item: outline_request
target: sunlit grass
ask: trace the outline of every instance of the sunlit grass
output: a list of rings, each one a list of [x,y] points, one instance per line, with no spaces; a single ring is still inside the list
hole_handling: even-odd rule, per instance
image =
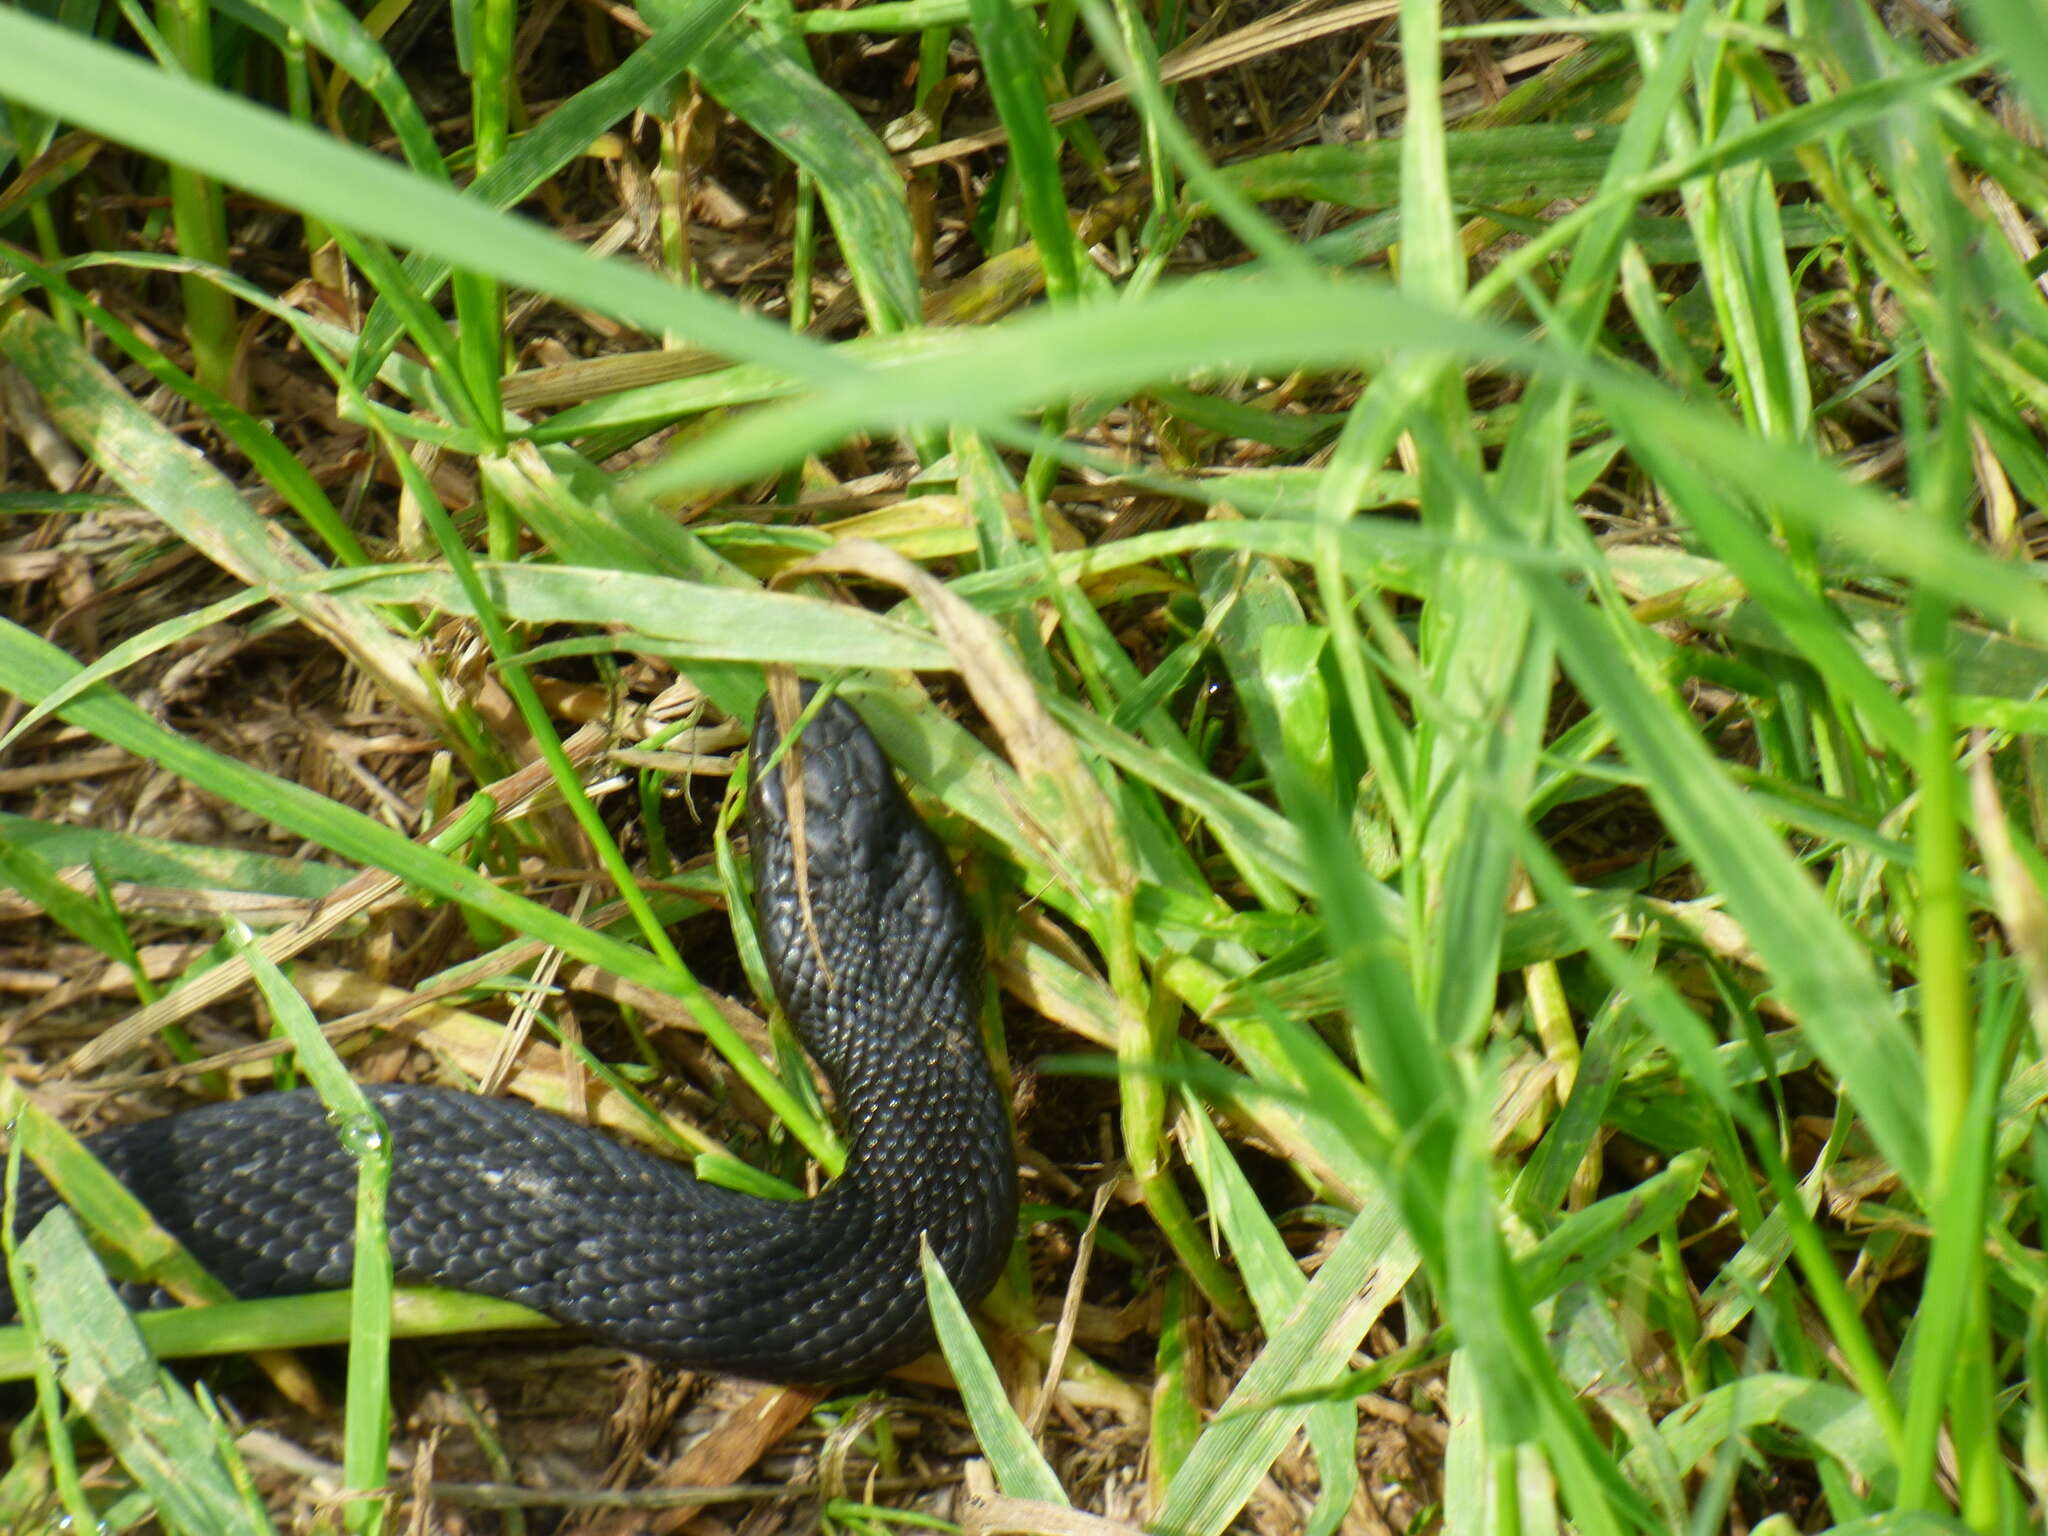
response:
[[[0,201],[0,347],[68,448],[226,580],[91,647],[15,613],[0,636],[26,754],[66,724],[308,844],[384,898],[460,908],[465,942],[505,958],[452,993],[466,1029],[495,1038],[504,989],[554,983],[549,952],[634,989],[611,1000],[693,1025],[828,1171],[841,1155],[798,1062],[765,1059],[706,995],[664,926],[719,895],[745,911],[737,860],[644,872],[584,791],[600,752],[688,732],[645,668],[710,716],[749,714],[767,662],[835,673],[963,859],[987,917],[1010,1062],[1115,1081],[1111,1183],[1143,1216],[1102,1226],[1167,1298],[1145,1370],[1034,1328],[1023,1264],[989,1303],[992,1352],[948,1311],[944,1339],[1004,1493],[1053,1503],[1074,1460],[1026,1424],[1053,1357],[1088,1410],[1145,1422],[1153,1449],[1116,1512],[1189,1536],[1225,1530],[1283,1462],[1316,1471],[1292,1518],[1327,1533],[1361,1500],[1422,1530],[1642,1529],[2027,1529],[2048,1491],[2042,1211],[2048,927],[2042,895],[2048,603],[2030,559],[2047,490],[2048,308],[2041,291],[2048,44],[2022,0],[1983,0],[1921,37],[1851,3],[1808,14],[1705,0],[1577,18],[1389,8],[1403,73],[1380,138],[1234,154],[1155,74],[1189,32],[1181,7],[937,0],[796,13],[802,32],[898,37],[921,70],[887,146],[777,15],[648,0],[649,41],[528,129],[510,6],[466,11],[472,153],[439,137],[369,27],[328,6],[266,8],[282,89],[229,94],[16,11],[0,13],[0,92],[25,152],[76,126],[138,151],[171,190],[190,352],[124,321],[101,292],[161,258],[99,247],[54,169]],[[695,288],[676,206],[661,213],[667,274],[587,253],[509,213],[637,107],[669,101],[682,66],[792,171],[793,272],[843,296]],[[341,658],[447,757],[398,810],[287,781],[118,696],[228,622],[285,625],[306,654]],[[230,403],[235,304],[285,320],[386,489],[343,503]],[[597,400],[535,407],[504,319],[527,291],[695,350]],[[357,294],[347,322],[223,270],[233,250],[196,241],[219,187],[261,196],[337,242]],[[280,977],[250,955],[140,983],[146,1019],[75,1055],[22,1056],[22,1084],[85,1080],[155,1029]],[[61,928],[142,973],[119,892],[55,895],[54,822],[16,839],[0,872]],[[934,206],[978,261],[1010,262],[1001,310],[1041,285],[1045,302],[978,326],[919,326]],[[1008,135],[960,208],[944,170],[909,198],[893,149],[945,141],[959,38],[977,46],[973,99]],[[38,1401],[49,1454],[0,1479],[0,1515],[82,1505],[72,1439],[47,1371]],[[1454,77],[1518,28],[1580,41],[1474,113]],[[1088,47],[1123,71],[1138,126],[1112,133],[1049,113]],[[335,140],[291,61],[302,43],[339,72],[382,159]],[[1430,1423],[1413,1478],[1360,1451],[1360,1401]],[[624,1030],[589,1061],[628,1119],[657,1051]],[[596,743],[560,712],[568,663],[592,655],[613,693]],[[381,1381],[350,1383],[356,1486],[382,1469]],[[582,923],[530,874],[602,870]],[[144,368],[203,431],[172,432],[116,354]],[[1050,1160],[1085,1157],[1027,1111],[1019,1134]],[[1151,189],[1084,237],[1071,219]],[[629,466],[611,458],[678,423],[674,440]],[[17,521],[87,516],[18,500]]]

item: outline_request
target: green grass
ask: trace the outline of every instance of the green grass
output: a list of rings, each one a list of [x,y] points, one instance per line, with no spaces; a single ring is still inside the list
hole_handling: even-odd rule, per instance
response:
[[[842,1155],[799,1060],[755,1049],[697,979],[731,969],[670,925],[745,895],[721,827],[680,872],[619,829],[616,777],[560,701],[594,675],[616,745],[673,745],[696,725],[651,700],[744,719],[772,662],[839,678],[962,860],[991,933],[994,1035],[1046,1098],[1114,1089],[1113,1147],[1031,1107],[1019,1135],[1074,1182],[1028,1196],[1073,1218],[1111,1181],[1086,1297],[1166,1299],[1114,1352],[1037,1321],[1068,1275],[1018,1261],[973,1328],[943,1306],[944,1343],[1003,1494],[1146,1520],[1160,1533],[1337,1528],[1360,1499],[1415,1531],[2023,1531],[2048,1503],[2048,1063],[2048,597],[2031,557],[2047,495],[2046,35],[2025,0],[1973,0],[1927,39],[1856,1],[1458,10],[1403,0],[1367,58],[1384,138],[1271,144],[1232,78],[1158,82],[1202,16],[1168,0],[923,0],[830,10],[662,0],[565,92],[524,78],[513,7],[464,9],[462,128],[392,52],[391,18],[318,2],[159,7],[166,58],[109,47],[150,17],[0,10],[0,93],[18,182],[0,185],[0,349],[90,482],[0,486],[5,554],[81,549],[128,506],[152,519],[101,588],[174,551],[204,575],[73,627],[43,576],[0,621],[11,767],[112,744],[232,819],[234,851],[26,793],[0,824],[0,882],[130,981],[72,1003],[103,1046],[45,1032],[9,1045],[10,1105],[135,1069],[152,1030],[206,1016],[254,1039],[258,991],[320,1080],[319,1023],[368,1007],[344,1055],[434,990],[419,1039],[443,1071],[476,1078],[524,989],[605,1001],[618,1026],[549,1058],[592,1074],[609,1124],[718,1159],[733,1136],[788,1179]],[[287,1347],[343,1326],[330,1297],[116,1326],[84,1280],[31,1287],[39,1338],[112,1340],[100,1379],[138,1382],[139,1416],[18,1333],[0,1336],[0,1374],[36,1382],[0,1491],[0,1526],[104,1512],[209,1530],[160,1480],[165,1456],[204,1458],[220,1509],[255,1522],[248,1470],[199,1400],[148,1372],[146,1356]],[[439,759],[381,759],[384,788],[243,759],[198,711],[142,693],[224,629],[377,698]],[[374,1488],[390,1450],[388,1335],[504,1324],[502,1308],[370,1286],[351,1327],[346,1486]],[[236,948],[219,919],[138,891],[265,892],[283,904],[366,890],[443,936],[435,959],[391,970],[373,918]],[[506,410],[505,377],[547,336],[596,337],[597,315],[628,345],[693,348],[668,377],[565,406]],[[691,146],[772,243],[785,192],[793,242],[731,281],[672,179],[692,162],[626,126],[637,109],[722,127]],[[669,1058],[650,1021],[700,1030],[778,1127],[663,1118],[638,1091]],[[206,1290],[33,1109],[15,1131],[131,1266]],[[235,366],[241,326],[314,390],[361,457],[354,479],[316,472]],[[657,193],[658,267],[592,255],[540,225],[614,212],[585,152],[629,160]],[[981,325],[922,325],[929,228],[951,280],[997,261],[1043,300]],[[1057,1357],[1073,1409],[1147,1447],[1106,1484],[1085,1436],[1033,1407]],[[1450,77],[1565,35],[1583,43],[1480,102]],[[992,122],[1008,149],[910,177],[891,156]],[[74,129],[167,209],[117,227]],[[1131,107],[1054,124],[1047,106],[1100,82],[1122,77]],[[205,1084],[280,1069],[161,1037]],[[342,308],[285,292],[293,262],[352,284]],[[829,1519],[866,1530],[930,1507],[878,1508],[848,1487]],[[25,1279],[79,1257],[54,1227],[15,1254]],[[1283,104],[1309,67],[1281,51],[1245,63]],[[247,196],[292,215],[245,252]],[[387,1502],[355,1500],[349,1529],[400,1528]],[[561,878],[594,881],[582,921],[556,899]]]

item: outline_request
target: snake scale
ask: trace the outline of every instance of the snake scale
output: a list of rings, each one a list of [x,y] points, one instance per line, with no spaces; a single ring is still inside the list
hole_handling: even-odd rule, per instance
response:
[[[1007,1114],[980,1040],[982,941],[939,843],[910,808],[875,740],[848,704],[826,701],[791,746],[802,776],[800,860],[782,768],[764,769],[781,734],[765,701],[753,731],[748,817],[759,931],[776,994],[831,1088],[849,1140],[845,1172],[814,1199],[785,1202],[731,1191],[575,1123],[524,1104],[423,1085],[367,1088],[391,1133],[395,1169],[387,1209],[398,1277],[518,1301],[628,1351],[689,1366],[786,1381],[830,1381],[869,1374],[915,1356],[932,1338],[918,1256],[923,1236],[963,1298],[978,1299],[993,1283],[1014,1237],[1018,1190]],[[222,1103],[94,1135],[89,1148],[216,1277],[245,1299],[346,1287],[352,1270],[356,1166],[312,1093],[298,1090]],[[23,1180],[22,1231],[54,1202],[47,1184]],[[0,1318],[13,1311],[0,1275]]]

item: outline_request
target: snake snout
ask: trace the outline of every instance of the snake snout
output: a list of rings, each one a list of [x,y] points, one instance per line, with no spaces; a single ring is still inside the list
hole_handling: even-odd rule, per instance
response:
[[[890,841],[879,821],[893,788],[893,774],[877,743],[848,704],[831,698],[805,723],[784,762],[763,773],[782,737],[771,700],[764,698],[756,715],[750,753],[755,826],[775,826],[786,839],[789,832],[787,757],[792,754],[803,775],[802,814],[806,859],[819,871],[868,867]],[[806,682],[801,693],[807,706],[816,688]]]

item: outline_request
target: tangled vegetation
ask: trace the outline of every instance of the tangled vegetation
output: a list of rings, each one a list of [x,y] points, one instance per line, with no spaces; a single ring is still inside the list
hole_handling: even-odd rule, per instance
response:
[[[939,1299],[946,1359],[836,1397],[687,1380],[567,1339],[505,1303],[400,1288],[366,1242],[353,1293],[128,1316],[67,1216],[8,1249],[27,1323],[0,1332],[0,1528],[194,1532],[884,1529],[1400,1532],[2021,1532],[2048,1506],[2048,589],[2035,565],[2048,497],[2048,31],[2033,0],[1308,1],[1282,9],[1185,0],[646,0],[349,7],[336,0],[56,0],[0,12],[0,572],[0,1039],[11,1150],[54,1171],[115,1270],[203,1298],[211,1285],[93,1176],[71,1133],[310,1077],[346,1119],[352,1076],[508,1092],[734,1174],[734,1158],[802,1186],[835,1133],[758,975],[731,794],[766,668],[820,677],[857,704],[959,862],[990,940],[989,1036],[1014,1107],[1028,1206],[1012,1268],[972,1327]]]

